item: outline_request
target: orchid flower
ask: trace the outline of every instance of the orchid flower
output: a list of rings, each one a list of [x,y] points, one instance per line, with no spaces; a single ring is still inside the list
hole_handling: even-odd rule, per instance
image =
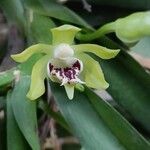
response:
[[[118,54],[119,50],[111,50],[101,46],[94,44],[84,44],[74,45],[74,37],[81,29],[71,25],[65,25],[51,29],[52,35],[52,45],[44,44],[37,44],[25,49],[22,53],[10,56],[17,62],[24,62],[34,54],[36,53],[40,53],[44,54],[35,64],[32,69],[31,82],[30,88],[28,94],[27,92],[27,97],[32,100],[34,100],[41,96],[45,91],[44,78],[50,78],[54,82],[56,82],[65,87],[66,92],[69,99],[73,99],[74,93],[74,89],[77,84],[84,84],[90,88],[99,89],[104,89],[108,88],[109,84],[105,80],[104,75],[100,66],[98,62],[92,58],[89,54],[84,52],[90,52],[103,59],[109,59],[114,57]]]

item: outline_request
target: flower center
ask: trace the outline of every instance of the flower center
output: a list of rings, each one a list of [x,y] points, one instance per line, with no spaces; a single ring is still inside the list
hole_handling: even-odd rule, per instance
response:
[[[53,62],[49,62],[48,65],[48,73],[49,77],[53,80],[52,81],[61,83],[61,85],[63,85],[69,83],[67,84],[83,83],[78,77],[80,73],[81,72],[83,67],[82,67],[83,65],[81,61],[79,59],[73,58],[74,60],[74,62],[68,66],[64,67],[59,67],[54,65]]]
[[[63,59],[67,58],[68,57],[72,57],[74,54],[74,50],[67,44],[61,43],[63,44],[61,44],[56,47],[55,46],[54,53],[54,58]]]

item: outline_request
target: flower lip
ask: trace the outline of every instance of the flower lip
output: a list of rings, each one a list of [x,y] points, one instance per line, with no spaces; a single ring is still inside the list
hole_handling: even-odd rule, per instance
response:
[[[63,59],[70,57],[73,57],[74,53],[74,51],[69,45],[69,44],[62,43],[60,44],[54,48],[54,58]]]
[[[83,68],[83,64],[82,63],[79,59],[75,58],[72,58],[73,60],[70,65],[69,63],[68,66],[61,67],[55,66],[55,64],[51,60],[47,65],[48,75],[52,81],[53,80],[55,82],[61,83],[61,85],[70,84],[81,83],[85,83],[81,81],[78,77]]]

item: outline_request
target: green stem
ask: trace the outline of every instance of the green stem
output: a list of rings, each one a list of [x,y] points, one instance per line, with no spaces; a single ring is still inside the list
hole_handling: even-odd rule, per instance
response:
[[[78,33],[76,37],[78,40],[85,41],[90,41],[98,38],[104,36],[104,35],[109,33],[114,32],[115,28],[115,22],[111,22],[111,23],[106,24],[103,26],[99,28],[99,29],[92,33],[82,34],[84,33]]]

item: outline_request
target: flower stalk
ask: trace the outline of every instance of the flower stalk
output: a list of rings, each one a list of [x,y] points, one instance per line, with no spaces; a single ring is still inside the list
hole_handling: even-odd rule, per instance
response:
[[[134,13],[126,17],[117,19],[116,21],[106,24],[95,31],[96,32],[86,34],[78,33],[76,36],[77,39],[84,41],[90,41],[101,37],[109,33],[115,32],[116,35],[122,42],[127,43],[134,43],[138,41],[142,38],[150,35],[150,11],[145,11],[147,12],[140,12]]]
[[[78,40],[85,41],[90,41],[98,38],[110,33],[115,31],[115,26],[114,22],[113,22],[106,24],[101,27],[95,31],[94,32],[85,34],[81,33],[81,32],[76,35],[76,37]]]

